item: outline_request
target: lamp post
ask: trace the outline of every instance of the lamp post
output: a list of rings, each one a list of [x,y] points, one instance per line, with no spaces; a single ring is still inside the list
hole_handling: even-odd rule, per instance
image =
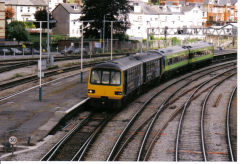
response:
[[[48,28],[47,37],[47,47],[48,61],[50,56],[50,52],[49,39],[49,0],[46,2],[48,3],[47,16],[47,30]]]
[[[40,76],[39,79],[40,77],[39,84],[39,101],[42,101],[42,88],[41,84],[42,78],[42,44],[41,46],[42,40],[42,21],[40,21],[40,59],[39,64],[40,62],[39,66],[40,64],[40,69],[39,72]]]
[[[83,35],[84,37],[83,32],[83,27],[84,29],[83,25],[84,27],[84,22],[89,22],[87,23],[92,22],[94,22],[94,20],[86,20],[84,21],[80,21],[82,25],[81,28],[81,36],[82,34],[81,43],[81,61],[80,59],[81,63],[81,73],[80,74],[81,78],[80,76],[81,80],[81,84],[83,80],[83,78],[82,72],[84,71],[82,71],[83,67]]]
[[[113,36],[113,21],[111,21],[111,61],[112,59],[112,50],[113,38],[112,40]]]
[[[111,23],[111,59],[112,61],[112,56],[113,42],[113,22],[122,22],[120,21],[113,21],[105,20],[104,18],[104,22],[109,22]],[[104,24],[105,24],[106,23],[104,23]]]
[[[30,22],[39,22],[40,24],[40,45],[39,43],[40,49],[39,47],[40,51],[39,64],[39,101],[42,101],[42,23],[44,22],[48,22],[48,21],[27,21]],[[56,22],[55,20],[51,20],[51,22],[49,20],[49,24],[50,23],[54,23]]]
[[[104,45],[105,31],[105,16],[104,14],[103,27],[103,55],[104,53],[104,49],[105,45]]]

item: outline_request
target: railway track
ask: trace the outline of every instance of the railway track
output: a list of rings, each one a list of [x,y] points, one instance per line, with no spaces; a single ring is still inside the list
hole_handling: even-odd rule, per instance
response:
[[[15,60],[4,60],[4,62],[1,62],[0,60],[0,73],[2,73],[16,69],[29,66],[36,65],[38,59],[17,59]],[[228,55],[225,54],[217,51],[216,53],[219,54],[214,56],[213,62],[215,62],[215,63],[224,61],[236,59],[236,54],[238,54],[234,51],[230,51]],[[57,62],[58,61],[65,61],[69,60],[80,59],[80,57],[78,56],[69,56],[65,57],[56,57],[53,59]],[[101,57],[105,57],[110,56],[105,54],[106,55],[97,55],[91,56],[96,58]],[[115,54],[115,56],[128,55],[126,54]],[[83,58],[91,58],[88,56],[87,56]]]
[[[38,79],[37,75],[31,75],[33,76],[28,76],[17,80],[13,80],[9,82],[0,84],[0,91],[2,91],[19,85],[27,83],[32,82]],[[73,66],[67,68],[59,69],[51,71],[46,71],[45,73],[45,77],[48,77],[63,73],[64,73],[80,69],[80,66]],[[7,68],[15,69],[25,65],[27,66],[30,64],[36,64],[36,61],[27,61],[29,62],[25,62],[18,64],[11,64],[9,67],[5,66],[0,69],[0,73],[5,71],[9,71],[9,69]],[[235,55],[231,56],[228,57],[230,58],[226,58],[221,55],[219,56],[215,56],[214,63],[216,63],[224,61],[232,60],[236,58]],[[71,60],[76,58],[80,58],[77,56],[73,56],[75,57],[70,57],[66,59],[67,58],[57,57],[59,58],[55,60],[57,61],[66,60]],[[84,67],[90,67],[93,65],[100,63],[101,62],[97,62],[97,63],[88,64],[84,64],[83,68]],[[100,55],[96,56],[99,57],[99,56]]]
[[[222,76],[225,78],[222,79],[213,86],[208,95],[207,95],[205,100],[207,101],[209,94],[219,85],[234,75],[236,75],[236,72],[232,74],[225,77],[223,76],[225,75],[230,71],[226,71],[226,72],[220,74],[204,82],[196,89],[194,91],[184,104],[184,107],[181,114],[178,126],[177,134],[176,138],[175,155],[175,160],[178,161],[192,161],[197,160],[195,161],[207,160],[206,157],[205,143],[203,130],[201,130],[201,136],[202,137],[198,137],[197,133],[200,135],[197,131],[199,131],[196,129],[200,126],[197,122],[197,126],[195,123],[197,119],[198,121],[200,117],[200,113],[202,113],[201,116],[203,116],[204,111],[206,102],[203,103],[202,112],[200,112],[196,109],[201,109],[196,106],[194,107],[190,105],[192,103],[192,99],[197,92],[198,92],[205,86],[212,81]],[[196,152],[201,152],[201,150],[199,146],[199,138],[203,139],[202,140],[202,153],[198,153]],[[190,150],[194,152],[194,156],[192,156],[188,154],[186,156],[186,150]],[[203,117],[201,117],[201,125],[203,125]],[[232,71],[237,71],[234,68],[233,70],[229,70]],[[201,126],[201,129],[203,129],[203,126]],[[189,107],[189,111],[187,111],[187,110]],[[192,110],[190,110],[191,107]],[[191,128],[194,127],[196,128]]]
[[[234,108],[232,106],[234,98],[234,95],[236,95],[237,87],[237,85],[233,90],[229,99],[229,103],[228,103],[226,123],[227,127],[227,135],[229,151],[230,157],[231,157],[230,160],[234,162],[235,161],[237,161],[237,143],[236,139],[237,137],[237,133],[236,126],[232,120],[235,116],[235,119],[237,114],[236,112],[236,108],[234,111]]]
[[[36,65],[39,59],[40,58],[36,58],[34,59],[24,59],[8,60],[0,61],[0,73],[2,73],[16,69],[29,66]],[[60,61],[75,60],[80,59],[80,57],[78,56],[65,56],[63,57],[54,57],[54,61],[56,62]],[[95,55],[91,56],[91,57],[92,58],[109,57],[110,55],[105,54],[103,55]],[[126,54],[114,54],[114,56],[124,56],[128,54]],[[84,56],[84,59],[88,59],[90,56]],[[42,59],[47,59],[46,57]]]
[[[55,145],[52,148],[41,160],[42,161],[82,161],[86,152],[89,148],[95,137],[99,134],[101,130],[112,117],[117,113],[116,111],[112,113],[107,112],[104,112],[100,113],[95,111],[90,113],[87,117],[82,120],[70,131]]]
[[[149,106],[150,102],[158,95],[164,91],[165,93],[168,88],[172,87],[184,79],[190,78],[192,75],[190,75],[179,80],[163,89],[158,92],[145,102],[131,120],[128,124],[124,129],[121,134],[118,138],[113,147],[107,159],[108,161],[115,160],[119,159],[121,154],[123,154],[124,147],[126,147],[133,138],[134,136],[136,139],[136,135],[139,131],[144,129],[145,133],[136,159],[134,160],[146,160],[147,157],[150,150],[145,150],[146,144],[149,139],[150,133],[152,130],[154,124],[159,115],[167,105],[170,105],[168,103],[172,97],[182,89],[180,86],[178,90],[177,88],[176,91],[166,98],[162,102],[159,106],[158,110],[152,113],[148,110],[147,115],[146,113],[142,114],[141,114],[145,108],[152,108],[150,107]],[[183,85],[187,85],[196,80],[212,72],[215,72],[212,70],[210,71],[209,71],[203,75],[199,76],[195,79],[189,80],[191,81],[186,83]],[[137,117],[141,117],[138,115],[144,115],[149,117],[144,120]],[[137,119],[138,118],[138,120],[141,120],[138,126],[134,125],[133,126],[134,122],[137,124],[135,120]],[[197,75],[202,71],[198,71],[193,75]],[[156,141],[156,139],[159,134],[159,131],[156,136],[154,137]],[[151,146],[149,147],[152,147],[154,141],[150,144]],[[129,130],[132,128],[130,127],[135,127],[131,129],[135,129],[137,130]],[[131,131],[131,135],[127,134]],[[145,125],[148,124],[148,127]],[[152,120],[150,123],[148,122]],[[134,143],[136,144],[136,140]]]
[[[16,80],[13,80],[9,82],[1,84],[0,85],[0,91],[6,90],[7,89],[12,88],[19,85],[31,82],[38,80],[38,76],[37,75],[34,75],[26,77]],[[69,72],[71,71],[78,70],[82,67],[80,66],[71,66],[73,67],[69,67],[55,70],[51,71],[46,71],[44,75],[46,77],[44,78],[49,77],[63,73]],[[83,68],[85,68],[93,66],[93,65],[101,63],[102,62],[95,62],[97,63],[85,64],[84,63]]]
[[[216,84],[217,85],[214,85],[208,93],[204,100],[202,107],[201,116],[201,140],[203,155],[204,161],[208,161],[207,159],[207,155],[205,147],[206,142],[205,144],[204,131],[204,118],[206,107],[207,101],[208,101],[210,96],[217,87],[226,80],[232,76],[231,74],[230,76],[229,76]],[[229,121],[230,117],[230,110],[233,97],[233,96],[235,92],[237,87],[235,87],[230,97],[228,105],[227,114],[226,120],[227,120],[226,126],[227,132],[227,136],[229,151],[230,156],[232,161],[234,161],[233,153],[232,148],[231,142],[230,129]],[[235,75],[234,73],[233,75]]]

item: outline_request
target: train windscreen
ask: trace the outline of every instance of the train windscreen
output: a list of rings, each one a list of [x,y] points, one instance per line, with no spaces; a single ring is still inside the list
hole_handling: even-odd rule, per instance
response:
[[[120,71],[110,70],[92,70],[91,74],[91,78],[90,80],[91,84],[95,84],[110,85],[120,85],[121,83],[121,75]]]

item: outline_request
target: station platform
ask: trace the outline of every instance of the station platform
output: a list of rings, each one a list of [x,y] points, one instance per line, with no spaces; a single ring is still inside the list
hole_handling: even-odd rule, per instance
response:
[[[81,84],[80,79],[80,75],[76,75],[78,76],[69,77],[66,79],[58,81],[42,86],[42,101],[39,101],[39,87],[36,88],[0,102],[0,145],[5,142],[8,142],[9,136],[16,136],[18,140],[17,145],[27,145],[29,142],[34,145],[48,135],[48,134],[58,123],[65,115],[71,111],[72,107],[77,104],[79,105],[87,100],[87,77],[86,75]],[[0,158],[1,156],[2,146],[0,146]]]

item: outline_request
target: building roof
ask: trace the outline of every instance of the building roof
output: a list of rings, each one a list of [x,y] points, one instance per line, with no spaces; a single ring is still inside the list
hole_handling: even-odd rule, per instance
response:
[[[5,4],[11,6],[47,6],[47,3],[43,0],[5,0]]]
[[[64,6],[62,7],[65,8],[68,13],[73,14],[80,14],[82,10],[81,6],[77,4],[73,3],[69,4],[71,3],[60,3],[62,4],[58,4],[60,5]]]
[[[182,6],[182,12],[184,12],[191,11],[195,6],[190,5],[188,6]]]
[[[233,5],[237,3],[238,0],[231,0],[231,4]]]
[[[225,6],[229,1],[231,5],[235,5],[233,4],[237,3],[238,0],[217,0],[217,2],[213,1],[213,4],[219,6]],[[209,4],[209,0],[204,0],[204,4]]]
[[[142,3],[137,6],[138,7],[142,8],[138,11],[133,11],[131,12],[137,14],[152,15],[167,15],[180,14],[184,14],[181,12],[177,12],[171,11],[170,7],[169,6],[165,6],[167,7],[163,9],[160,9],[159,5],[149,5]]]

